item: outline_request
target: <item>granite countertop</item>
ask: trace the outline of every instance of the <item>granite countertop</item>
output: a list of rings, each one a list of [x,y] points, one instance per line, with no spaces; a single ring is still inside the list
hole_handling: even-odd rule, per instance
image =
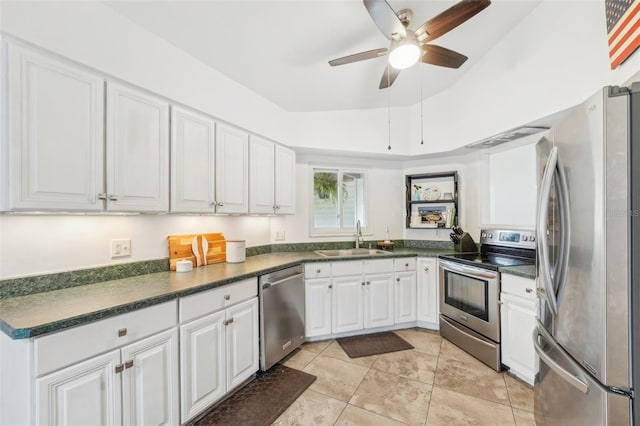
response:
[[[221,286],[243,279],[255,277],[292,266],[310,262],[326,262],[359,259],[373,259],[417,256],[423,258],[455,253],[453,250],[441,248],[398,248],[385,255],[340,257],[325,257],[312,252],[285,252],[265,254],[248,257],[244,263],[221,263],[195,268],[192,272],[178,273],[169,271],[153,273],[97,283],[66,288],[0,300],[0,329],[14,339],[28,338],[59,330],[142,308]],[[500,267],[500,272],[532,279],[536,278],[536,267],[532,266]]]
[[[0,300],[0,329],[14,339],[29,338],[149,306],[231,283],[243,279],[255,277],[288,267],[310,262],[324,262],[372,258],[370,259],[405,257],[409,256],[436,257],[440,254],[454,253],[452,249],[439,249],[399,248],[385,255],[344,257],[338,258],[321,256],[313,252],[284,252],[258,255],[249,257],[242,263],[221,263],[195,268],[192,272],[180,273],[167,271],[37,293]]]

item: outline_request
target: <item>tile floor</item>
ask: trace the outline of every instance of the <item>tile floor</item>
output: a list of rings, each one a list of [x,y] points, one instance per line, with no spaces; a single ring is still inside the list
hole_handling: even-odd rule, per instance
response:
[[[334,340],[304,344],[299,351],[285,361],[285,365],[317,376],[316,381],[278,418],[273,425],[364,425],[368,426],[419,425],[533,425],[533,393],[529,386],[505,373],[497,373],[441,337],[437,333],[419,329],[408,329],[395,331],[416,349],[361,358],[350,359]]]

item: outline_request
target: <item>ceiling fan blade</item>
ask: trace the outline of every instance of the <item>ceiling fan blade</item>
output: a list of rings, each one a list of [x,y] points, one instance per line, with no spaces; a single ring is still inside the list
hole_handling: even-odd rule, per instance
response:
[[[459,53],[443,47],[435,45],[428,44],[421,46],[425,52],[422,57],[422,62],[424,63],[451,68],[459,68],[468,58],[468,57]]]
[[[463,0],[426,22],[415,31],[416,36],[420,42],[425,42],[434,40],[450,31],[466,21],[490,5],[491,0]]]
[[[381,49],[376,49],[362,52],[354,54],[328,61],[331,66],[335,66],[342,65],[364,60],[371,59],[383,56],[387,54],[388,50],[387,48],[379,48]]]
[[[392,39],[393,34],[397,34],[401,38],[406,37],[406,31],[404,26],[393,9],[391,7],[385,0],[363,0],[364,5],[374,22],[380,30],[388,39]]]
[[[384,89],[391,86],[395,80],[398,76],[401,70],[394,68],[387,64],[384,72],[380,82],[379,89]]]

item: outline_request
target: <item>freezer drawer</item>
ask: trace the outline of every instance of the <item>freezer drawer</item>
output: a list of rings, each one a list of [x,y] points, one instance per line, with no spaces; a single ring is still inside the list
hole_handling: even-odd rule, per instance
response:
[[[553,425],[573,426],[596,425],[631,425],[630,414],[630,405],[631,401],[628,397],[607,392],[602,384],[600,384],[550,338],[548,339],[536,331],[534,335],[534,344],[540,359],[539,369],[534,388],[534,405],[535,421],[538,426]]]

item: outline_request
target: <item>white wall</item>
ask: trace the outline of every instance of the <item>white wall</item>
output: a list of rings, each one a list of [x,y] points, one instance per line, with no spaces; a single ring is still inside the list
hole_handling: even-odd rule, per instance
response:
[[[158,215],[106,216],[1,215],[0,220],[0,278],[56,272],[119,263],[168,257],[167,235],[199,233],[222,232],[227,239],[245,239],[248,247],[270,243],[270,219],[266,217],[182,216]],[[110,259],[110,240],[120,238],[131,238],[132,254],[129,258]]]

